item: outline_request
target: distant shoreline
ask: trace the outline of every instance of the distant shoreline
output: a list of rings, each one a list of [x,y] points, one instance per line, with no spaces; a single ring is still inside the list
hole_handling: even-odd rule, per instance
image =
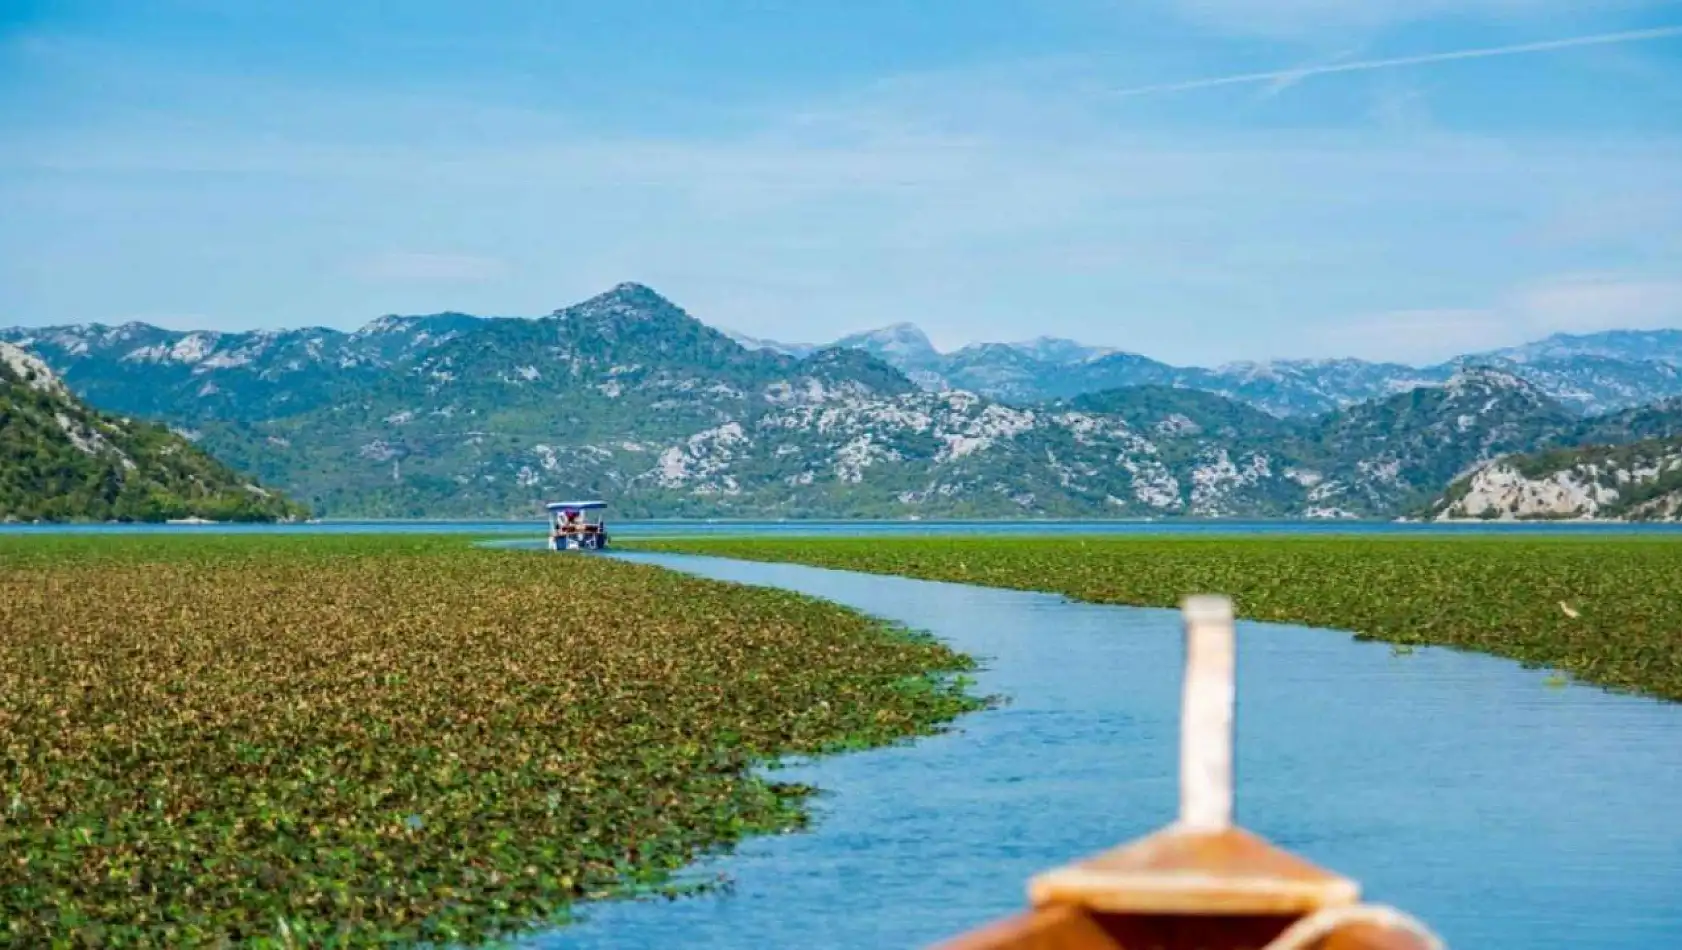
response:
[[[889,537],[945,534],[970,537],[1003,536],[1157,535],[1162,536],[1272,535],[1467,536],[1555,534],[1573,536],[1617,534],[1682,535],[1682,523],[1584,519],[1456,520],[1348,519],[1106,519],[906,520],[829,518],[797,519],[609,519],[613,530],[622,537],[686,535],[828,536]],[[350,534],[419,533],[543,535],[546,522],[538,517],[530,521],[491,519],[313,519],[306,521],[99,522],[95,521],[0,522],[0,536],[39,534],[118,534],[141,533],[197,534]]]

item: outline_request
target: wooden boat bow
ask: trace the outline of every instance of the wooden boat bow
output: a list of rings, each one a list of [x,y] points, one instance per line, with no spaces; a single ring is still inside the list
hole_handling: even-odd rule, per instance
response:
[[[1182,602],[1187,661],[1182,700],[1179,819],[1147,837],[1037,875],[1027,885],[1031,909],[937,945],[937,950],[1443,950],[1444,944],[1422,924],[1391,908],[1361,903],[1358,883],[1317,866],[1232,823],[1235,684],[1235,624],[1231,602],[1224,597],[1196,596]]]

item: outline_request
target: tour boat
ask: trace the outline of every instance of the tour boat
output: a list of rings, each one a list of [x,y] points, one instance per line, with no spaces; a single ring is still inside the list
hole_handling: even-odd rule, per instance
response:
[[[605,502],[597,500],[555,502],[546,505],[550,529],[548,545],[550,550],[602,550],[608,546],[608,534],[604,518]]]

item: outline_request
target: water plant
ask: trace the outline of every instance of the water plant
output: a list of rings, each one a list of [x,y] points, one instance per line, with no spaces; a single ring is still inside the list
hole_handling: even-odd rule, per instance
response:
[[[1682,701],[1682,536],[1288,536],[925,538],[904,539],[718,538],[637,542],[640,547],[763,560],[793,561],[821,566],[1058,593],[1090,602],[1170,607],[1188,593],[1213,591],[1231,595],[1246,618],[1330,627],[1402,646],[1438,645],[1481,651],[1559,670],[1585,682]]]
[[[799,827],[811,789],[759,779],[751,767],[780,755],[878,744],[930,731],[979,704],[946,674],[972,665],[945,647],[816,600],[598,559],[472,550],[456,537],[0,538],[0,946],[102,946],[472,944],[564,917],[579,899],[680,889],[671,873],[702,853],[756,832]]]

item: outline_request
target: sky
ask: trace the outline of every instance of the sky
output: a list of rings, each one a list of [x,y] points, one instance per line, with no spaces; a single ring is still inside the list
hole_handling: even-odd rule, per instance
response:
[[[544,314],[628,280],[649,284],[704,321],[760,337],[807,342],[907,320],[943,347],[1054,334],[1199,366],[1246,359],[1351,356],[1419,363],[1564,332],[1682,326],[1682,0],[720,0],[311,2],[307,0],[0,0],[0,325],[143,321],[186,330],[360,325],[384,313]]]

